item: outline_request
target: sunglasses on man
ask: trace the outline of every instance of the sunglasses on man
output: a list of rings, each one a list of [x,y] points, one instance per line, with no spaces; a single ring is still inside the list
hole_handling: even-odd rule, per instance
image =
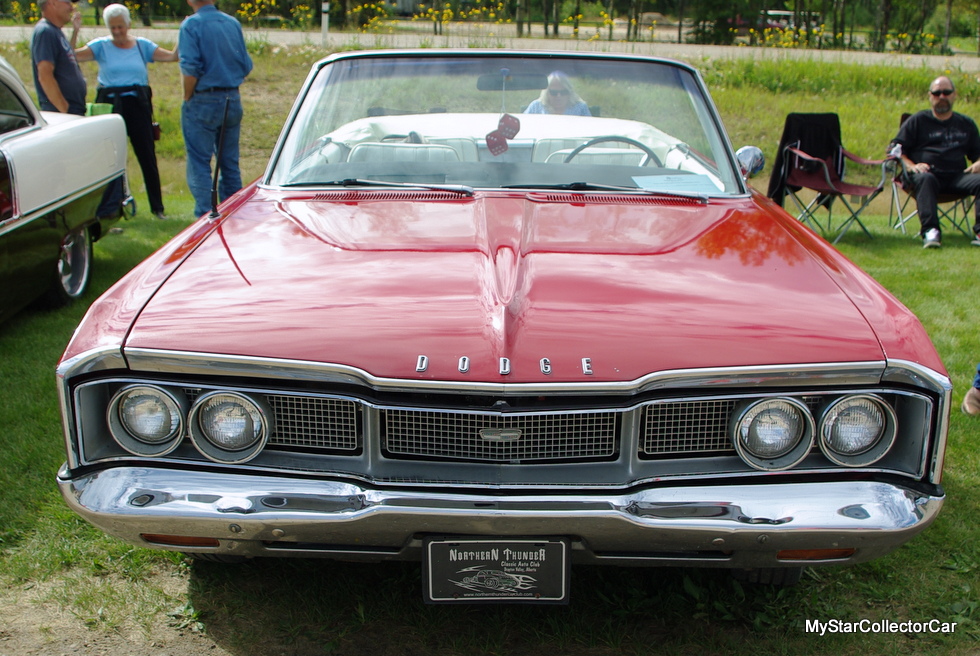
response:
[[[952,95],[955,91],[952,89],[938,89],[936,90],[931,90],[930,93],[935,97]]]

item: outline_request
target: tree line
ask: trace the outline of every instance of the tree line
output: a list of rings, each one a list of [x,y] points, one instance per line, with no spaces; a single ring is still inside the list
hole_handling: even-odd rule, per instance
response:
[[[441,34],[458,22],[479,21],[499,24],[498,35],[512,29],[513,36],[580,37],[638,40],[667,40],[707,44],[743,43],[789,47],[868,49],[873,51],[928,52],[950,52],[951,37],[976,37],[980,31],[980,0],[786,0],[777,3],[770,0],[332,0],[327,3],[331,29],[369,30],[397,18],[431,22],[434,33]],[[274,26],[307,29],[319,27],[324,7],[321,0],[215,0],[220,9],[255,27]],[[148,26],[161,19],[178,20],[192,12],[185,0],[125,0],[135,19]],[[15,0],[0,0],[0,13],[15,20],[36,21],[36,4]],[[95,0],[90,7],[98,24],[100,9],[112,0]]]

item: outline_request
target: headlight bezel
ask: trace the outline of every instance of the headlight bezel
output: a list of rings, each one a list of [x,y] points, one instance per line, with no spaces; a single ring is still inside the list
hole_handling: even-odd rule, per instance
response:
[[[106,410],[106,419],[110,433],[117,444],[126,451],[136,456],[155,457],[165,456],[177,448],[185,435],[186,417],[189,403],[184,395],[154,384],[138,383],[121,387],[111,398]],[[165,437],[154,440],[139,437],[125,419],[123,405],[125,401],[141,391],[158,397],[176,421],[169,432]]]
[[[201,454],[210,460],[224,464],[240,464],[250,461],[263,450],[273,430],[274,414],[268,403],[257,395],[248,394],[235,390],[213,390],[202,395],[196,399],[188,415],[187,424],[192,443]],[[208,410],[207,406],[221,397],[227,397],[227,400],[238,400],[249,416],[249,420],[254,427],[257,417],[260,425],[256,435],[246,444],[239,448],[224,448],[213,436],[209,436],[202,424],[201,414]],[[250,404],[251,410],[246,409]]]
[[[823,455],[833,463],[847,467],[862,467],[872,465],[886,456],[894,446],[898,431],[898,420],[894,407],[876,394],[855,394],[841,397],[826,406],[821,414],[817,442]],[[852,405],[862,402],[872,403],[878,410],[884,419],[879,435],[864,449],[848,454],[832,446],[827,434],[843,413],[842,406]]]
[[[762,471],[784,471],[790,469],[803,461],[812,450],[815,433],[815,424],[812,414],[806,404],[793,397],[779,396],[755,399],[744,404],[733,413],[730,435],[732,443],[739,457],[752,468]],[[758,417],[778,407],[791,409],[799,419],[801,426],[794,444],[773,457],[761,455],[747,445],[744,436]]]

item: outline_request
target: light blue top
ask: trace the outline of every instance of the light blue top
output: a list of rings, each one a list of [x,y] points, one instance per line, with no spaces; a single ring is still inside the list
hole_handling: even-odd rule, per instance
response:
[[[99,66],[97,79],[99,86],[110,87],[118,87],[138,85],[149,86],[147,64],[151,62],[158,45],[147,39],[138,36],[136,46],[131,48],[120,48],[113,43],[111,35],[95,39],[87,44]]]
[[[180,67],[182,74],[197,78],[196,90],[201,91],[214,88],[237,88],[252,69],[252,61],[247,51],[241,26],[237,19],[219,11],[212,5],[204,5],[183,21],[179,29]]]
[[[584,101],[580,101],[566,108],[564,115],[591,116],[591,113],[587,105]],[[525,114],[551,114],[540,100],[535,98],[524,111]]]

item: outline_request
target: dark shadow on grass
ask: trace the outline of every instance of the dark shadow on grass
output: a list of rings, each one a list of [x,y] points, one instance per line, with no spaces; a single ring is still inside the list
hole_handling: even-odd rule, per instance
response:
[[[235,656],[320,656],[327,653],[348,656],[396,656],[450,654],[480,655],[484,654],[598,656],[663,653],[735,653],[753,627],[782,626],[786,632],[797,623],[818,580],[812,578],[795,588],[743,587],[732,580],[727,571],[668,568],[626,568],[575,566],[572,571],[571,604],[565,606],[489,605],[426,605],[422,599],[420,565],[413,563],[356,564],[323,560],[258,559],[237,565],[194,562],[189,592],[191,605],[210,638]],[[718,652],[704,652],[704,644],[717,645]],[[697,617],[698,629],[692,633],[691,621]]]

